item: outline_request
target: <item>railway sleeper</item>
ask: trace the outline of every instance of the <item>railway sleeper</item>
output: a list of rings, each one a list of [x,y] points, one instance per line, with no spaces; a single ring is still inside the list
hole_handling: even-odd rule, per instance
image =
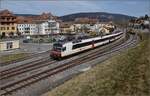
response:
[[[14,86],[12,87],[8,90],[10,92],[18,87]]]
[[[24,81],[18,84],[18,85],[22,86],[26,84]]]
[[[16,88],[13,87],[11,87],[9,88],[4,89],[8,92],[6,93],[8,93],[14,89]]]
[[[35,78],[31,78],[30,81],[36,80],[35,79]]]
[[[18,84],[17,84],[13,87],[17,87],[16,88],[21,86]]]
[[[37,77],[41,78],[47,74],[41,74],[43,75],[40,75]]]
[[[47,73],[45,73],[39,76],[42,77],[46,76],[50,73],[45,72]]]
[[[7,91],[5,90],[0,90],[0,96],[5,96],[3,94],[7,93]]]
[[[32,81],[27,80],[22,82],[24,82],[24,85],[28,84],[28,83]]]

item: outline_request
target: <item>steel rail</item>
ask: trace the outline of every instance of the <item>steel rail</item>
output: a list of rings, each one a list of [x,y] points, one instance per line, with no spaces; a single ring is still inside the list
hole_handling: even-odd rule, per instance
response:
[[[41,80],[46,78],[50,76],[66,70],[66,69],[71,68],[78,65],[85,63],[91,60],[95,59],[104,55],[112,53],[118,51],[123,48],[128,47],[130,45],[135,43],[134,41],[133,43],[134,40],[131,41],[133,42],[127,42],[129,43],[119,46],[118,45],[116,50],[116,47],[114,51],[111,51],[104,54],[103,52],[103,54],[99,54],[98,52],[95,54],[90,55],[86,57],[80,58],[78,60],[74,60],[65,64],[61,65],[58,66],[52,69],[49,69],[45,71],[38,74],[33,75],[29,77],[18,81],[11,84],[9,84],[5,86],[1,87],[1,90],[3,90],[3,93],[0,95],[4,95],[4,96],[8,94],[12,94],[10,93],[13,92],[24,87],[34,83]],[[8,88],[12,90],[7,90]]]

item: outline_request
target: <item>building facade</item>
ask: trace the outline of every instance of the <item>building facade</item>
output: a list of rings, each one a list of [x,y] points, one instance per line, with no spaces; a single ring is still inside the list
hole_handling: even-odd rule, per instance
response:
[[[46,21],[42,21],[37,24],[37,26],[38,34],[42,35],[53,34],[58,34],[59,32],[59,23],[54,20],[48,20]]]
[[[23,35],[44,35],[51,34],[55,34],[59,33],[59,23],[54,20],[38,20],[34,21],[24,20],[27,22],[24,22],[24,21],[17,24],[17,31],[21,33]]]
[[[11,12],[7,10],[2,10],[4,11],[0,11],[0,33],[1,35],[6,36],[15,35],[17,31],[17,27],[16,29],[17,26],[16,21],[17,23],[16,19],[16,15],[15,17]]]
[[[37,30],[38,32],[37,28],[37,24],[33,23],[23,23],[25,24],[21,23],[23,24],[17,24],[17,31],[21,33],[23,35],[37,35]]]
[[[16,49],[20,48],[19,41],[20,40],[9,40],[5,41],[0,41],[0,51],[9,50]]]

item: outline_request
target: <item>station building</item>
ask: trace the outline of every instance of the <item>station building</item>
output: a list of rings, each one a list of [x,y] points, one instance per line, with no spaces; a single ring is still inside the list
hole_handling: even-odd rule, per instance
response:
[[[0,51],[4,51],[9,50],[16,49],[20,48],[19,44],[19,40],[4,40],[2,41],[1,39],[0,44]]]

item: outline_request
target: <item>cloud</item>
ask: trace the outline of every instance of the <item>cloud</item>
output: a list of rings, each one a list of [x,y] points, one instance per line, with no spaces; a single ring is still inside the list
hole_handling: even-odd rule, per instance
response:
[[[0,1],[1,5],[1,9],[8,9],[14,12],[14,13],[29,14],[40,14],[43,12],[52,12],[52,14],[57,15],[62,15],[79,12],[102,12],[100,11],[108,12],[125,14],[130,15],[134,15],[138,16],[149,12],[150,5],[150,1],[148,0],[142,0],[144,1],[137,0],[129,1],[131,0],[126,0],[122,1],[118,0],[106,0],[108,1],[102,0],[92,0],[94,1],[88,0],[68,0],[32,0],[28,1],[24,0],[2,0]],[[139,9],[139,13],[138,11]]]

